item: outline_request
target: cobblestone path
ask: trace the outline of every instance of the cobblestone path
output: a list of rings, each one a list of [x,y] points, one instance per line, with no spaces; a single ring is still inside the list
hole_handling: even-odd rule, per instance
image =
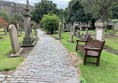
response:
[[[25,60],[17,69],[12,75],[4,76],[6,75],[0,75],[0,79],[2,83],[79,83],[78,74],[76,68],[73,67],[72,64],[71,60],[67,51],[63,45],[57,40],[56,40],[52,37],[48,35],[46,35],[43,31],[39,30],[38,29],[38,33],[39,41],[38,40],[37,44],[33,50],[28,56]]]

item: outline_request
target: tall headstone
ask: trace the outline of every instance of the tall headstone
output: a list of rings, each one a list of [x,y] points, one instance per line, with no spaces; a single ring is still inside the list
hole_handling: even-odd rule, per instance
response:
[[[103,23],[102,22],[98,22],[95,24],[96,28],[96,39],[102,41],[106,40],[105,39],[104,35],[105,37],[105,28]]]
[[[20,50],[20,44],[19,44],[17,31],[15,25],[11,24],[9,27],[9,34],[12,47],[13,54],[10,56],[18,56],[22,50],[21,48]]]
[[[24,14],[24,26],[25,32],[25,36],[23,40],[22,45],[23,47],[27,47],[34,46],[35,42],[33,37],[32,34],[31,20],[29,10],[30,12],[29,7],[29,1],[27,0],[27,4],[25,9],[23,10],[25,11]]]

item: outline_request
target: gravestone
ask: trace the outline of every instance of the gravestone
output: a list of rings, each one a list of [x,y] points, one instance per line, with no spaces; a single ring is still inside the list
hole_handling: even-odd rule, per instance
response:
[[[20,31],[20,27],[18,23],[17,24],[17,32],[18,36],[21,36]]]
[[[61,22],[59,23],[58,32],[58,39],[62,38],[61,37]]]
[[[80,31],[81,31],[83,26],[82,22],[80,22],[79,27],[80,27]]]
[[[88,27],[86,27],[86,33],[85,33],[87,36],[88,32]]]
[[[32,35],[32,31],[31,20],[29,10],[30,12],[29,7],[29,1],[27,0],[27,4],[25,9],[23,10],[25,10],[24,15],[24,25],[25,33],[25,37],[23,39],[22,46],[25,47],[30,47],[34,46],[36,42],[33,37]]]
[[[105,28],[103,23],[101,22],[97,22],[96,24],[95,22],[96,30],[96,39],[102,41],[106,40],[105,39],[104,37],[105,35]]]
[[[5,25],[4,28],[5,35],[7,35],[7,27]]]
[[[15,25],[11,24],[9,27],[9,34],[12,47],[13,54],[9,56],[13,57],[11,56],[17,56],[21,53],[22,49],[20,48],[20,44],[19,44],[17,31]]]
[[[78,37],[80,37],[80,30],[77,30],[76,35]]]
[[[22,34],[22,29],[23,28],[19,27],[20,34]]]
[[[70,30],[70,42],[73,43],[73,38],[74,34],[73,31],[73,27],[71,27]]]
[[[114,23],[114,30],[117,31],[118,31],[118,23]]]

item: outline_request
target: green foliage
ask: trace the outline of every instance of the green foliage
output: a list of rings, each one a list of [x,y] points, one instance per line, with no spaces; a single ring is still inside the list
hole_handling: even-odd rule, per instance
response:
[[[114,19],[118,19],[118,7],[116,7],[112,9],[112,18]]]
[[[67,15],[66,16],[66,20],[67,22],[71,22],[74,23],[76,21],[89,23],[87,22],[92,19],[91,15],[90,14],[86,14],[84,11],[84,9],[82,5],[80,4],[80,0],[71,0],[69,3],[69,5],[67,9],[66,10]]]
[[[52,15],[48,14],[49,15],[44,15],[41,21],[43,28],[47,31],[53,34],[56,29],[57,31],[59,23],[60,19],[58,18],[59,17],[53,14]]]
[[[13,19],[18,21],[23,22],[24,21],[23,17],[24,19],[23,15],[22,15],[15,13],[13,17]]]
[[[80,79],[81,83],[87,83],[84,77],[80,77]]]
[[[57,8],[56,4],[51,1],[45,0],[40,0],[42,1],[38,3],[34,6],[36,7],[35,10],[34,9],[32,13],[31,11],[32,19],[32,20],[36,21],[38,24],[42,18],[44,14],[52,13],[56,14]]]
[[[23,15],[22,15],[15,13],[13,16],[13,18],[11,18],[11,22],[9,23],[12,23],[16,25],[16,23],[19,23],[21,27],[22,26],[23,26],[24,19]]]
[[[6,20],[5,21],[9,22],[10,19],[9,18],[7,14],[3,12],[0,11],[0,17],[2,17]]]
[[[92,16],[96,18],[100,18],[102,22],[103,21],[108,20],[108,18],[111,18],[112,13],[112,9],[117,6],[118,6],[117,3],[118,5],[118,0],[81,0],[81,4],[82,4],[86,13],[91,14],[92,14]]]

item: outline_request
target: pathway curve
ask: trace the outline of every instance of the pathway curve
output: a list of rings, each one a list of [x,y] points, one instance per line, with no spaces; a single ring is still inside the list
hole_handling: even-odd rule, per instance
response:
[[[64,46],[57,40],[56,40],[52,37],[44,33],[43,31],[39,30],[38,31],[38,37],[40,38],[32,52],[31,52],[25,60],[13,74],[14,75],[5,76],[5,77],[6,78],[2,80],[2,74],[0,77],[0,81],[1,79],[2,81],[2,83],[79,83],[78,77],[78,73],[76,69],[72,65],[72,63],[68,53]],[[4,77],[4,75],[3,74],[3,79]]]

